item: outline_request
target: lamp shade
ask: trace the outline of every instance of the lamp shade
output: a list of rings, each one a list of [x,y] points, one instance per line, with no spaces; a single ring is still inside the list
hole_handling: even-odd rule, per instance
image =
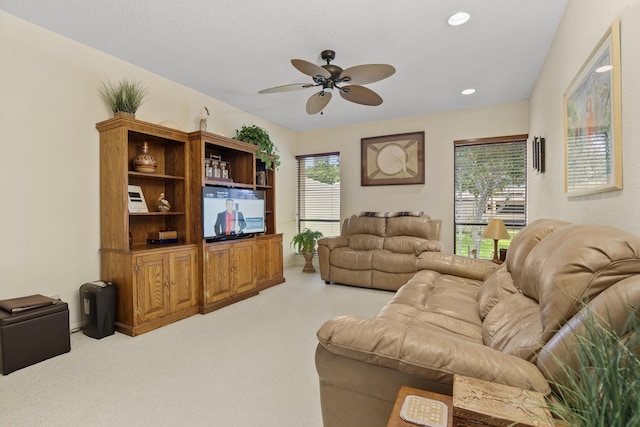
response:
[[[498,240],[503,239],[509,239],[510,236],[502,219],[496,218],[492,218],[489,222],[483,233],[483,238]]]

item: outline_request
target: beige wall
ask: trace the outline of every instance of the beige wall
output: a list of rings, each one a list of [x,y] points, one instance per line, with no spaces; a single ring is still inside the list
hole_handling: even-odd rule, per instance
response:
[[[519,134],[526,134],[528,127],[528,106],[526,100],[518,103],[435,114],[415,116],[405,118],[304,133],[298,136],[298,154],[304,154],[339,151],[341,155],[341,211],[344,218],[363,210],[372,211],[423,210],[434,218],[443,219],[441,238],[448,252],[453,252],[453,141],[457,140]],[[425,131],[425,185],[361,186],[360,148],[361,138],[410,132]]]
[[[285,164],[278,178],[277,204],[284,211],[293,204],[293,184],[284,176],[291,173],[295,133],[253,116],[176,83],[4,13],[0,12],[0,126],[2,132],[0,162],[0,299],[39,293],[51,296],[57,295],[70,304],[71,327],[78,326],[80,318],[78,289],[83,283],[100,278],[99,243],[99,136],[94,124],[113,115],[98,97],[97,89],[102,79],[117,81],[124,77],[135,78],[148,87],[149,97],[135,116],[139,119],[155,123],[171,119],[185,131],[197,130],[197,118],[207,106],[212,114],[207,130],[230,136],[244,123],[264,126],[277,143]],[[277,231],[286,231],[288,225],[278,220]],[[290,259],[289,246],[284,244],[285,253]],[[281,215],[283,221],[291,220],[291,215]]]
[[[84,283],[99,278],[99,180],[98,135],[94,124],[111,116],[95,92],[101,79],[117,80],[125,76],[142,81],[149,89],[150,97],[136,115],[140,119],[155,123],[172,119],[185,130],[197,129],[197,119],[206,104],[212,113],[209,130],[230,136],[242,123],[254,123],[267,128],[278,146],[283,160],[277,179],[277,230],[284,233],[285,264],[295,263],[288,244],[295,229],[295,154],[341,151],[343,217],[361,210],[423,210],[444,221],[442,237],[447,251],[452,251],[453,183],[453,140],[525,133],[544,136],[547,141],[547,173],[540,175],[530,174],[529,218],[551,217],[580,222],[606,222],[640,234],[640,225],[631,220],[639,207],[640,169],[635,166],[640,160],[640,84],[640,57],[635,54],[640,37],[638,0],[571,0],[529,102],[411,117],[347,127],[296,134],[154,74],[0,12],[0,128],[2,132],[0,163],[0,299],[37,293],[57,295],[71,304],[71,326],[79,326],[78,288]],[[568,200],[564,194],[564,157],[562,137],[562,93],[616,15],[621,17],[622,31],[624,190]],[[408,132],[424,130],[426,137],[426,185],[360,187],[360,138]]]
[[[568,4],[543,68],[530,99],[530,136],[545,136],[547,146],[547,171],[542,175],[531,174],[529,181],[529,218],[549,217],[584,223],[604,223],[614,225],[635,233],[640,233],[640,224],[634,218],[640,207],[640,147],[640,58],[638,54],[640,39],[640,2],[636,0],[570,0]],[[623,190],[568,199],[564,192],[564,170],[563,109],[562,96],[567,87],[616,17],[620,18],[621,24],[623,164]]]

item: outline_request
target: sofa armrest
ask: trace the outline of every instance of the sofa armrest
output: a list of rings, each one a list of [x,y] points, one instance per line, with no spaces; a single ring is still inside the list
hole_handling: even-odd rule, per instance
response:
[[[416,249],[416,255],[420,255],[423,252],[442,252],[444,245],[442,241],[434,240],[427,240],[419,245]]]
[[[336,236],[334,237],[327,237],[319,239],[316,243],[320,246],[324,246],[328,247],[328,249],[332,250],[339,247],[344,247],[348,246],[349,242],[347,238],[343,236]]]
[[[546,379],[534,364],[514,356],[508,355],[492,348],[435,330],[386,320],[362,319],[350,316],[344,316],[326,322],[317,333],[320,344],[332,353],[367,363],[394,369],[407,374],[433,381],[444,383],[455,374],[463,375],[537,391],[547,394],[551,391]]]
[[[493,272],[501,266],[490,261],[451,254],[446,254],[428,251],[420,254],[417,261],[417,266],[418,270],[432,270],[444,274],[484,281]]]

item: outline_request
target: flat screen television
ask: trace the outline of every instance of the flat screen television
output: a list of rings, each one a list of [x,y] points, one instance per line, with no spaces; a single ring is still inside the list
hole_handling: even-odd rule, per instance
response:
[[[209,241],[217,241],[249,237],[257,233],[265,233],[265,192],[261,190],[229,188],[218,186],[203,186],[202,191],[203,238]]]

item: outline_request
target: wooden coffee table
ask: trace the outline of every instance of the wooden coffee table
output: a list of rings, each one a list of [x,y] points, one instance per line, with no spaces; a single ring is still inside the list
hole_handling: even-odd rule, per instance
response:
[[[455,375],[453,389],[453,412],[455,425],[462,427],[551,427],[555,425],[548,409],[543,395],[536,392],[474,378]]]
[[[401,409],[405,400],[408,395],[415,395],[446,403],[448,410],[448,426],[465,427],[558,427],[564,424],[555,423],[546,407],[544,396],[536,392],[473,378],[454,375],[453,397],[405,386],[400,387],[387,427],[413,427],[418,425],[403,420],[400,416]]]
[[[414,427],[419,425],[411,423],[404,420],[400,417],[400,412],[405,399],[409,395],[415,395],[431,399],[445,403],[448,409],[448,426],[453,426],[453,409],[452,404],[453,400],[451,396],[443,395],[406,386],[402,386],[399,391],[390,417],[388,422],[387,427]]]

